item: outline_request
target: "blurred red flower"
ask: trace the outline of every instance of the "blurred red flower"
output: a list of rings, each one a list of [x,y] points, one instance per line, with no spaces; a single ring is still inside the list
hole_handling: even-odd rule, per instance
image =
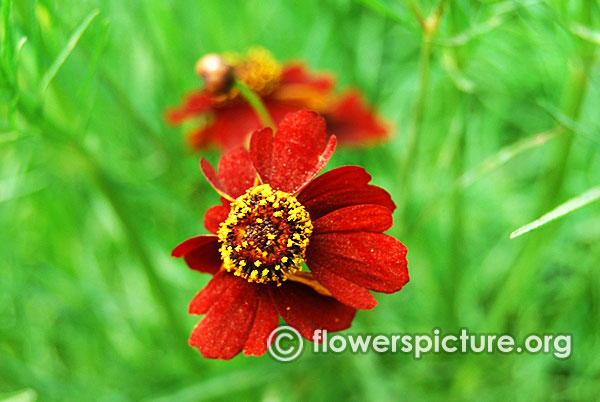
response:
[[[211,145],[217,145],[227,150],[235,148],[246,144],[252,132],[262,127],[260,120],[252,108],[240,95],[235,87],[231,87],[230,73],[261,97],[274,122],[278,124],[285,115],[303,108],[310,109],[318,112],[325,118],[329,132],[336,135],[341,143],[353,145],[362,145],[387,138],[390,132],[388,125],[375,115],[357,90],[349,90],[338,96],[334,92],[334,78],[327,74],[312,74],[301,63],[290,63],[282,66],[264,49],[254,48],[243,58],[233,55],[219,58],[228,62],[231,72],[218,65],[219,56],[213,55],[203,59],[197,65],[198,74],[203,77],[206,85],[204,89],[195,91],[186,96],[182,104],[166,111],[166,121],[173,125],[177,125],[189,120],[203,118],[188,134],[187,139],[191,149],[201,149]]]
[[[395,207],[387,191],[369,184],[371,177],[363,168],[356,166],[342,166],[315,178],[328,161],[336,146],[336,136],[327,137],[324,119],[314,112],[303,110],[286,116],[281,122],[275,137],[269,127],[252,133],[249,151],[243,148],[232,150],[221,156],[217,172],[204,158],[200,163],[205,176],[222,197],[221,205],[210,207],[205,216],[204,225],[214,235],[202,235],[188,239],[173,249],[172,256],[184,258],[190,268],[214,275],[206,287],[195,296],[189,307],[190,314],[206,315],[194,328],[189,341],[190,345],[198,348],[204,357],[230,359],[243,350],[245,355],[261,355],[266,352],[268,334],[277,327],[279,315],[310,341],[314,330],[340,331],[350,326],[357,309],[371,309],[378,303],[368,290],[387,293],[399,291],[409,280],[405,245],[383,232],[392,226],[392,212]],[[301,271],[305,262],[311,272]]]

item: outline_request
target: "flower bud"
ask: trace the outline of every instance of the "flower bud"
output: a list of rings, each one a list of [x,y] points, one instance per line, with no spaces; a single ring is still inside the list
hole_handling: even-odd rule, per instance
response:
[[[233,68],[219,55],[214,53],[203,56],[196,64],[195,69],[197,74],[204,80],[206,90],[214,94],[220,94],[225,93],[230,90],[234,82],[234,75]]]

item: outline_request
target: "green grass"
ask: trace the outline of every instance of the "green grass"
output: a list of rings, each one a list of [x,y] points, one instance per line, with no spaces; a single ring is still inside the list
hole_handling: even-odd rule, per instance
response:
[[[600,306],[600,203],[596,202],[510,241],[509,233],[600,184],[600,70],[596,56],[600,33],[600,5],[594,0],[447,1],[436,34],[425,37],[407,2],[376,0],[235,1],[1,0],[0,117],[0,400],[194,401],[203,400],[480,400],[594,400],[600,393],[599,318]],[[393,141],[367,150],[338,149],[327,169],[346,164],[362,164],[403,208],[396,212],[392,233],[407,245],[411,282],[400,294],[379,296],[376,310],[359,313],[350,332],[429,332],[436,326],[449,333],[465,326],[472,332],[507,332],[517,336],[548,332],[573,334],[573,356],[563,361],[549,355],[455,354],[426,355],[418,361],[405,354],[314,355],[306,353],[296,362],[282,365],[267,356],[210,362],[187,346],[187,337],[198,318],[187,316],[187,302],[209,280],[168,255],[181,240],[204,231],[201,216],[218,198],[199,172],[198,158],[186,151],[180,130],[167,128],[162,118],[165,107],[176,104],[184,93],[199,85],[192,66],[204,52],[242,50],[253,45],[263,45],[282,60],[305,59],[313,68],[334,71],[341,86],[357,86],[396,127]],[[426,16],[436,10],[436,1],[414,1]]]

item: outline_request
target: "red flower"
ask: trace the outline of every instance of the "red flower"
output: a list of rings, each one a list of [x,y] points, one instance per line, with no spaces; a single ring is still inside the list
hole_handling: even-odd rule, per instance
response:
[[[409,280],[405,246],[394,238],[382,233],[391,227],[394,204],[386,191],[369,183],[371,178],[362,167],[342,166],[315,178],[328,161],[336,146],[336,136],[327,137],[324,119],[314,112],[304,110],[285,116],[274,137],[269,127],[252,134],[249,151],[243,148],[230,151],[221,158],[217,172],[205,159],[200,163],[207,179],[222,196],[221,205],[210,207],[205,216],[205,226],[214,235],[202,235],[186,240],[174,249],[172,255],[184,258],[190,268],[215,275],[206,287],[194,297],[188,312],[205,316],[194,329],[189,344],[198,348],[204,357],[230,359],[243,350],[246,355],[263,355],[267,348],[267,336],[278,326],[278,315],[310,341],[314,330],[340,331],[349,327],[357,309],[371,309],[378,303],[368,290],[387,293],[399,291]],[[310,272],[302,272],[302,263],[307,265]]]
[[[302,64],[290,63],[281,67],[265,49],[251,49],[246,58],[230,57],[230,63],[237,78],[261,97],[274,122],[278,124],[286,114],[305,108],[317,111],[325,118],[329,132],[335,134],[342,143],[359,145],[387,138],[390,130],[368,107],[359,92],[350,90],[339,96],[334,95],[334,79],[326,74],[311,75]],[[204,117],[205,121],[188,133],[188,143],[193,148],[198,150],[214,143],[228,150],[244,145],[252,132],[262,127],[260,120],[248,103],[243,100],[235,88],[228,86],[228,72],[224,67],[219,68],[212,64],[220,58],[212,54],[207,65],[210,71],[197,71],[203,77],[207,85],[217,89],[212,91],[207,88],[193,92],[186,97],[180,106],[167,110],[166,119],[170,124],[176,125],[188,120]],[[216,72],[222,73],[216,77],[223,78],[217,86],[212,83]],[[199,69],[205,68],[203,63],[198,63]]]

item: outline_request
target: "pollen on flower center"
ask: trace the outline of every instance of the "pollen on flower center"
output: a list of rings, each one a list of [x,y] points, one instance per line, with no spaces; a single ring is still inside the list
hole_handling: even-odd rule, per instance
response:
[[[224,54],[223,56],[228,65],[232,66],[236,79],[240,81],[255,93],[262,97],[267,96],[274,92],[279,85],[282,68],[280,64],[274,59],[270,52],[262,48],[252,48],[243,57],[238,54]],[[233,87],[225,94],[213,93],[215,103],[215,107],[225,107],[243,101],[237,88]]]
[[[248,51],[246,58],[234,64],[234,68],[239,79],[252,90],[261,96],[266,96],[273,92],[279,83],[280,76],[282,71],[281,65],[274,59],[270,52],[261,48],[253,48]]]
[[[267,183],[252,188],[232,202],[228,218],[221,224],[218,235],[221,246],[219,250],[226,270],[246,279],[250,282],[263,283],[275,280],[278,284],[300,269],[305,257],[305,253],[313,227],[309,214],[293,195],[280,191],[275,191]]]

